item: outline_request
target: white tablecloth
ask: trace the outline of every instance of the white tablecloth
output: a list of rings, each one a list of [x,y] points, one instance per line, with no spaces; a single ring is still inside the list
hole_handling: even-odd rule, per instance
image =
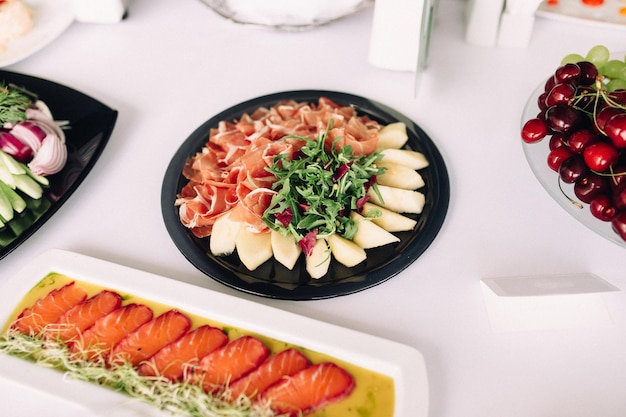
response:
[[[284,33],[239,26],[221,18],[198,1],[133,0],[126,20],[117,24],[74,23],[47,48],[5,69],[45,78],[72,87],[94,97],[120,112],[117,124],[105,152],[76,193],[34,236],[0,262],[0,284],[16,273],[28,260],[51,248],[66,249],[199,285],[400,342],[418,348],[425,356],[430,381],[431,417],[620,417],[626,413],[626,297],[622,291],[601,295],[612,322],[611,326],[515,332],[493,332],[479,281],[485,277],[593,272],[621,289],[626,289],[626,258],[624,248],[598,236],[564,212],[544,191],[527,166],[519,136],[521,112],[531,91],[555,69],[563,55],[573,52],[584,54],[592,45],[603,44],[614,50],[626,50],[626,31],[538,19],[528,48],[488,48],[469,45],[464,39],[464,1],[440,0],[434,22],[429,62],[416,97],[413,91],[414,73],[388,71],[371,66],[367,60],[372,14],[371,9],[327,26],[308,31]],[[169,161],[183,140],[200,124],[223,109],[256,96],[292,89],[328,89],[360,95],[383,103],[410,117],[430,135],[444,156],[450,174],[451,200],[445,224],[430,248],[404,272],[377,287],[345,297],[311,302],[277,301],[243,294],[209,279],[193,267],[176,248],[163,225],[160,206],[161,181]],[[0,391],[0,398],[14,405],[28,400],[8,397]]]

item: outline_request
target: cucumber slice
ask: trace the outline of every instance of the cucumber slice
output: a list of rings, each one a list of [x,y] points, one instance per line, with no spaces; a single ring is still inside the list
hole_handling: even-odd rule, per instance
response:
[[[39,184],[28,175],[26,173],[21,175],[14,175],[13,177],[16,183],[16,187],[30,197],[34,199],[38,199],[42,197],[43,193],[43,189],[40,184]]]
[[[13,176],[6,165],[0,157],[0,182],[4,183],[13,189],[15,188],[15,182],[13,178]]]
[[[26,175],[27,174],[36,181],[40,184],[45,187],[49,186],[49,181],[47,177],[41,175],[37,175],[33,173],[31,169],[25,164],[24,163],[20,163],[20,164],[25,171]]]
[[[20,213],[27,207],[26,202],[18,193],[2,182],[0,182],[0,192],[4,193],[8,198],[15,212]]]
[[[14,211],[11,202],[6,194],[0,189],[0,216],[4,222],[8,222],[12,220],[14,216]]]
[[[26,172],[20,163],[11,156],[4,151],[0,150],[0,159],[5,165],[11,174],[16,175],[25,174]]]

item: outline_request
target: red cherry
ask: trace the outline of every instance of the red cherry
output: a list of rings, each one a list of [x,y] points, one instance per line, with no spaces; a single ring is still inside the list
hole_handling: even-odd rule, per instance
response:
[[[621,149],[626,148],[626,112],[623,112],[612,116],[606,123],[604,127],[604,130],[606,134],[611,140],[616,147]]]
[[[551,137],[549,143],[549,150],[553,150],[559,147],[567,147],[567,140],[569,136],[561,132],[555,132]]]
[[[546,96],[545,101],[546,107],[561,103],[568,103],[576,94],[576,88],[574,85],[567,83],[559,83],[554,86]]]
[[[612,228],[622,239],[626,241],[626,212],[618,212],[611,220]]]
[[[578,199],[585,203],[589,203],[595,199],[598,195],[606,195],[610,190],[610,186],[607,178],[592,172],[588,172],[577,180],[574,186],[574,193]]]
[[[556,132],[571,132],[578,128],[583,123],[584,117],[581,112],[564,103],[560,103],[550,107],[545,112],[545,117],[549,128]]]
[[[585,162],[590,169],[597,172],[603,172],[618,161],[619,157],[619,153],[617,149],[609,143],[603,142],[596,142],[587,146],[583,151],[583,155]]]
[[[556,148],[549,152],[547,159],[547,163],[550,168],[558,173],[562,162],[570,158],[574,154],[569,148],[565,146],[560,147]]]
[[[527,143],[535,143],[541,140],[547,135],[548,131],[548,127],[545,121],[541,119],[537,118],[533,118],[528,120],[524,125],[521,132],[522,140]]]
[[[557,68],[554,75],[554,82],[561,83],[565,82],[574,84],[578,84],[580,80],[581,72],[581,68],[577,64],[571,63],[567,63]]]
[[[593,143],[597,142],[600,139],[598,135],[592,131],[587,129],[582,129],[573,132],[568,139],[568,145],[571,150],[576,153],[582,153],[585,148]]]
[[[597,128],[600,132],[604,133],[606,123],[613,115],[619,114],[623,112],[620,108],[607,106],[601,109],[597,113],[595,119]]]
[[[613,191],[613,202],[617,210],[626,210],[626,186],[622,185],[618,187]]]
[[[605,194],[601,194],[592,200],[590,204],[590,210],[592,215],[597,218],[603,221],[609,221],[613,218],[616,213],[616,210],[614,206],[610,197]]]
[[[590,62],[586,61],[582,61],[577,63],[577,64],[581,70],[580,80],[580,84],[587,86],[594,83],[598,75],[598,71],[596,66]]]

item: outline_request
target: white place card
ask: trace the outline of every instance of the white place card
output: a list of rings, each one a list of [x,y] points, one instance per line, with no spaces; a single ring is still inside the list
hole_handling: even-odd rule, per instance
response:
[[[578,328],[607,327],[613,326],[613,322],[603,300],[603,293],[620,290],[594,274],[582,273],[581,274],[488,278],[481,280],[481,288],[492,330],[496,332],[531,331]]]

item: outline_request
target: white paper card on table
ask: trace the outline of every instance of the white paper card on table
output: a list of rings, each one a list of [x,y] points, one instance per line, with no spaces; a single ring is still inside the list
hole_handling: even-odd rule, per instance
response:
[[[554,275],[550,276],[489,278],[481,280],[481,289],[493,332],[535,331],[561,329],[609,327],[614,325],[602,298],[602,293],[620,290],[593,274],[573,274],[571,275]]]

